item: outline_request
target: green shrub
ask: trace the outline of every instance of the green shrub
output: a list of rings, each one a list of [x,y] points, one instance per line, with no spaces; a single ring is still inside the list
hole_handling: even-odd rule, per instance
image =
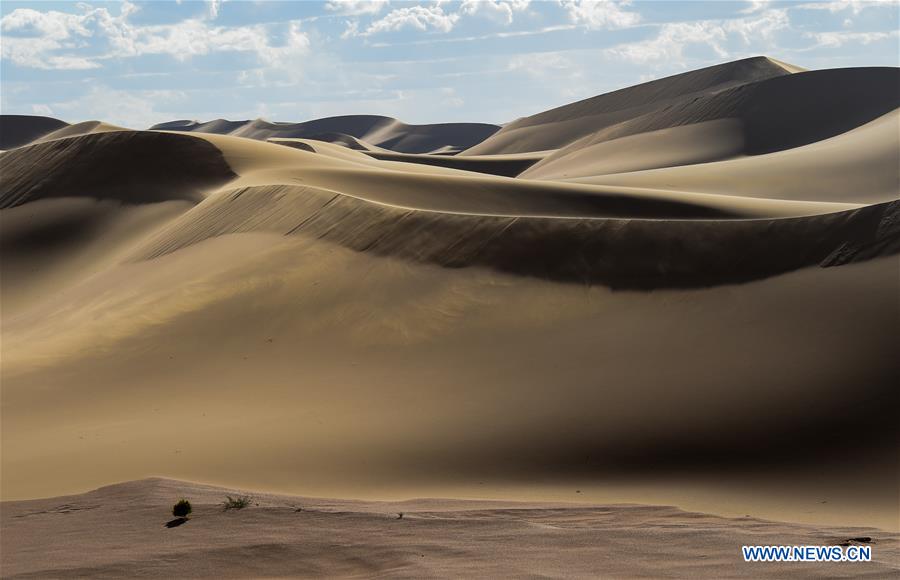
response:
[[[228,498],[222,503],[224,510],[237,509],[242,509],[251,504],[252,498],[251,496],[236,496],[238,497],[225,496]]]
[[[192,507],[189,501],[183,498],[174,505],[172,512],[174,516],[179,517],[187,517],[192,511]]]

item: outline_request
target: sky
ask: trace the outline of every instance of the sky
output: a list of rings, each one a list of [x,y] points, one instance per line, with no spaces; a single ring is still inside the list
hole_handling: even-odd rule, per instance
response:
[[[899,66],[900,2],[851,0],[782,2],[772,0],[695,2],[622,0],[594,1],[564,0],[363,1],[293,2],[282,1],[24,2],[4,0],[0,6],[0,113],[39,114],[74,122],[98,119],[135,129],[174,119],[263,118],[272,121],[299,121],[342,114],[382,114],[413,123],[470,121],[500,124],[577,100],[684,71],[761,54],[810,69],[856,66]]]

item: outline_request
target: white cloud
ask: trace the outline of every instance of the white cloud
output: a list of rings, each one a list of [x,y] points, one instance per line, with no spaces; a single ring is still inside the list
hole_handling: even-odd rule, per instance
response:
[[[347,15],[354,15],[377,14],[387,5],[389,0],[331,0],[325,4],[325,9],[329,11]]]
[[[173,24],[140,26],[131,24],[129,18],[138,9],[128,2],[121,4],[119,15],[113,15],[106,9],[81,5],[82,14],[69,14],[56,11],[40,12],[28,9],[17,9],[2,18],[0,25],[4,33],[1,56],[19,66],[44,69],[82,69],[99,68],[104,60],[112,58],[130,58],[150,54],[168,55],[180,61],[217,52],[247,52],[255,54],[261,65],[286,67],[308,51],[310,44],[308,36],[300,30],[300,21],[271,25],[260,24],[234,27],[218,26],[205,19],[188,19]],[[286,26],[283,43],[275,45],[270,43],[274,27]],[[96,49],[107,51],[88,55],[79,50],[87,45],[89,39]],[[211,2],[209,15],[214,17],[221,2]]]
[[[53,111],[51,107],[47,105],[43,104],[36,104],[31,106],[33,114],[38,115],[45,116],[49,116],[53,115]]]
[[[645,63],[665,60],[675,62],[683,60],[685,47],[692,45],[705,45],[715,52],[718,57],[726,58],[730,55],[725,44],[731,39],[739,39],[746,45],[760,42],[768,46],[774,43],[774,33],[789,28],[790,24],[786,9],[768,10],[756,16],[727,20],[707,20],[667,23],[660,26],[658,34],[652,39],[619,45],[606,50],[606,54],[637,63]]]
[[[896,7],[898,4],[898,0],[832,0],[830,1],[805,3],[794,6],[796,8],[814,10],[826,10],[832,13],[842,12],[849,9],[856,16],[865,9],[875,7]]]
[[[790,20],[786,9],[771,9],[763,12],[753,17],[741,18],[724,21],[722,26],[727,34],[734,34],[740,37],[744,44],[748,45],[756,41],[760,41],[768,45],[774,43],[774,33],[790,28]]]
[[[566,10],[571,21],[591,29],[615,29],[626,28],[638,24],[642,18],[638,13],[626,10],[632,4],[631,0],[558,0],[559,4]]]
[[[475,36],[455,37],[433,37],[403,42],[374,42],[369,45],[378,48],[387,47],[404,46],[425,45],[447,43],[464,43],[482,40],[533,36],[576,29],[576,25],[567,24],[544,27],[539,29],[532,30],[504,31]],[[348,22],[348,28],[351,23]]]
[[[208,15],[209,19],[214,20],[218,17],[221,7],[225,0],[207,0],[207,7]]]
[[[309,39],[300,29],[299,21],[289,22],[284,44],[274,45],[269,44],[270,30],[266,25],[235,27],[210,26],[206,21],[189,19],[173,25],[151,26],[134,29],[131,34],[123,37],[113,37],[117,45],[116,56],[138,56],[148,54],[165,54],[181,61],[215,52],[254,52],[262,64],[275,65],[282,64],[286,58],[304,55],[309,47]]]
[[[805,37],[814,39],[816,43],[813,48],[836,48],[851,43],[857,43],[866,45],[883,40],[900,37],[900,32],[896,30],[889,32],[851,32],[843,31],[811,33],[804,33]]]
[[[359,34],[359,23],[356,21],[346,21],[346,27],[344,31],[341,35],[341,39],[345,39],[360,35]]]
[[[748,6],[741,10],[740,12],[744,14],[749,14],[757,12],[765,9],[769,7],[771,0],[747,0]]]
[[[515,13],[527,10],[531,0],[463,0],[459,12],[465,15],[483,14],[510,25],[513,21]]]
[[[74,49],[82,45],[87,37],[91,36],[92,32],[87,25],[87,19],[83,16],[53,11],[45,12],[30,9],[20,8],[12,11],[0,20],[0,29],[5,33],[0,48],[1,57],[21,66],[45,69],[88,69],[100,66],[83,57],[53,55],[49,53],[62,49]]]
[[[97,119],[116,125],[138,129],[145,129],[152,125],[179,116],[169,111],[163,111],[158,108],[177,104],[184,99],[185,95],[179,91],[160,90],[144,91],[130,91],[116,90],[102,85],[92,86],[87,93],[74,100],[44,105],[63,118],[74,122]]]
[[[88,58],[71,55],[55,55],[51,53],[60,49],[74,47],[72,43],[59,41],[51,38],[40,37],[32,38],[4,37],[0,47],[0,53],[4,60],[8,60],[19,66],[38,69],[53,70],[82,70],[99,68],[100,64]]]
[[[423,32],[431,30],[444,33],[451,32],[462,16],[483,15],[500,21],[506,24],[512,23],[515,13],[526,11],[531,0],[464,0],[460,3],[443,0],[438,0],[430,5],[415,5],[394,9],[383,17],[372,22],[361,31],[359,21],[347,21],[345,30],[340,37],[347,38],[356,36],[365,37],[387,32],[411,29]],[[453,12],[443,10],[445,5],[459,7]],[[336,5],[332,10],[340,9]]]
[[[544,52],[542,53],[533,53],[513,56],[508,63],[507,71],[519,71],[536,78],[545,78],[564,72],[568,75],[580,76],[580,71],[576,70],[575,64],[564,52]]]
[[[78,15],[53,11],[45,12],[24,8],[17,8],[2,18],[0,28],[4,32],[18,32],[33,36],[41,36],[61,40],[69,38],[73,35],[90,36],[92,32],[84,25],[85,17]]]
[[[442,87],[439,91],[442,96],[439,104],[454,108],[459,108],[465,105],[464,99],[459,96],[454,88],[450,87]]]
[[[459,13],[445,13],[440,5],[426,6],[416,5],[393,10],[380,19],[373,22],[362,32],[355,32],[356,35],[365,37],[380,33],[405,29],[415,29],[421,31],[434,30],[445,33],[451,31],[459,19]],[[348,28],[343,35],[348,35],[352,28]]]

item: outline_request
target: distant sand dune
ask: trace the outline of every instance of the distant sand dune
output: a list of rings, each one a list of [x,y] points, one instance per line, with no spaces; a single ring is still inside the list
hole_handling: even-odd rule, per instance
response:
[[[408,125],[392,118],[366,115],[350,115],[315,120],[302,123],[271,123],[261,119],[250,121],[227,121],[221,119],[205,123],[186,121],[178,121],[156,125],[150,129],[158,130],[189,131],[223,134],[262,140],[278,137],[283,138],[314,138],[323,134],[341,133],[390,150],[406,153],[425,153],[448,146],[465,148],[481,141],[498,130],[498,126],[478,123],[453,123],[429,125]]]

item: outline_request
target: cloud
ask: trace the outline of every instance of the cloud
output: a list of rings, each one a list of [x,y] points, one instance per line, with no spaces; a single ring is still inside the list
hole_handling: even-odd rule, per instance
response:
[[[211,26],[203,20],[189,19],[173,25],[151,26],[134,29],[131,34],[113,38],[117,56],[139,56],[149,54],[168,55],[180,61],[216,52],[254,52],[262,64],[277,65],[283,63],[286,58],[303,55],[309,48],[309,39],[300,29],[300,24],[296,21],[288,22],[284,44],[270,45],[270,27],[265,25],[234,27]]]
[[[464,0],[460,3],[438,0],[435,4],[427,6],[421,5],[407,6],[393,10],[380,19],[373,22],[361,31],[358,20],[348,21],[341,38],[348,38],[356,36],[371,36],[385,32],[409,29],[425,32],[431,30],[444,33],[452,31],[462,16],[485,15],[491,18],[498,19],[506,24],[511,24],[515,13],[527,10],[531,0]],[[444,5],[459,6],[456,12],[444,12]]]
[[[465,105],[464,99],[459,96],[454,88],[450,87],[444,87],[439,89],[441,96],[440,104],[452,108],[459,108]]]
[[[36,115],[46,116],[50,116],[54,113],[50,106],[43,104],[36,104],[31,106],[32,113]]]
[[[638,13],[629,11],[625,9],[632,4],[631,0],[558,0],[559,4],[565,9],[571,22],[593,29],[617,29],[626,28],[638,24],[642,18]]]
[[[747,0],[748,6],[741,10],[740,12],[744,14],[751,14],[768,8],[772,0]]]
[[[357,36],[359,35],[359,23],[356,21],[346,21],[346,27],[344,31],[341,35],[341,39],[345,39]]]
[[[0,29],[4,34],[0,49],[3,58],[21,66],[43,69],[67,69],[74,70],[96,68],[100,66],[83,57],[53,55],[49,53],[63,49],[75,49],[84,44],[84,39],[93,35],[84,16],[53,11],[45,12],[24,8],[18,8],[4,16],[0,22]]]
[[[713,50],[718,57],[726,58],[730,55],[725,45],[729,40],[738,39],[746,45],[756,42],[773,43],[775,33],[789,28],[790,24],[787,11],[781,10],[768,10],[756,16],[727,20],[706,20],[682,22],[673,22],[660,25],[656,36],[647,40],[618,45],[604,51],[607,55],[642,64],[657,61],[683,61],[685,48],[691,45],[704,45]]]
[[[208,15],[209,19],[214,20],[218,17],[221,7],[225,0],[207,0],[207,7]]]
[[[445,13],[440,5],[426,6],[416,5],[393,10],[380,19],[373,22],[361,33],[356,27],[349,27],[344,33],[345,37],[350,35],[366,37],[381,33],[406,29],[413,29],[421,31],[433,30],[445,33],[451,31],[459,19],[459,13]]]
[[[57,115],[75,122],[93,119],[99,119],[115,125],[138,129],[143,129],[159,122],[165,121],[178,116],[170,111],[160,110],[160,107],[172,106],[182,101],[186,97],[182,92],[167,90],[133,91],[115,90],[103,85],[97,85],[91,87],[85,94],[73,100],[34,106],[54,111]]]
[[[832,32],[804,33],[805,37],[814,39],[816,44],[810,49],[819,48],[835,48],[840,47],[846,44],[855,43],[866,45],[887,39],[900,37],[900,32],[894,30],[890,32],[856,32],[840,31]]]
[[[32,36],[41,36],[61,40],[69,38],[73,35],[90,36],[91,32],[85,25],[86,18],[82,16],[54,11],[44,12],[26,8],[17,8],[2,18],[0,22],[0,28],[4,32],[17,32]]]
[[[167,55],[179,61],[218,52],[246,52],[255,54],[260,64],[271,66],[286,66],[307,52],[310,46],[309,38],[300,28],[300,21],[289,21],[285,23],[230,27],[214,25],[206,19],[192,18],[172,24],[140,26],[131,24],[130,17],[138,8],[127,2],[122,4],[118,15],[111,14],[106,8],[95,8],[81,4],[82,14],[71,14],[54,11],[41,12],[28,9],[15,9],[0,21],[3,32],[2,57],[19,66],[42,69],[88,69],[101,67],[104,60],[115,58],[132,58],[150,54]],[[279,31],[283,31],[283,42],[273,45],[270,40]],[[217,14],[219,2],[210,2],[210,16]]]
[[[447,43],[466,43],[476,41],[503,38],[523,37],[541,35],[555,32],[572,30],[578,27],[575,25],[568,24],[566,25],[555,25],[533,30],[505,31],[491,33],[477,36],[428,38],[404,42],[381,42],[371,43],[370,46],[377,48],[403,46],[425,45]]]
[[[380,13],[383,8],[388,5],[388,0],[331,0],[325,4],[325,9],[328,11],[346,15],[363,15],[370,14],[372,15]]]
[[[896,9],[898,4],[898,0],[831,0],[833,1],[815,2],[795,5],[794,8],[812,10],[826,10],[832,13],[836,13],[850,10],[854,15],[858,15],[862,11],[867,8],[882,7],[887,7]]]
[[[513,56],[509,61],[507,68],[508,71],[522,72],[534,78],[544,79],[564,73],[568,76],[581,76],[581,72],[577,68],[574,62],[564,52],[545,52],[541,53],[533,53]]]
[[[506,24],[512,24],[515,13],[527,10],[531,0],[463,0],[459,12],[464,15],[484,14],[490,17],[498,20]]]

